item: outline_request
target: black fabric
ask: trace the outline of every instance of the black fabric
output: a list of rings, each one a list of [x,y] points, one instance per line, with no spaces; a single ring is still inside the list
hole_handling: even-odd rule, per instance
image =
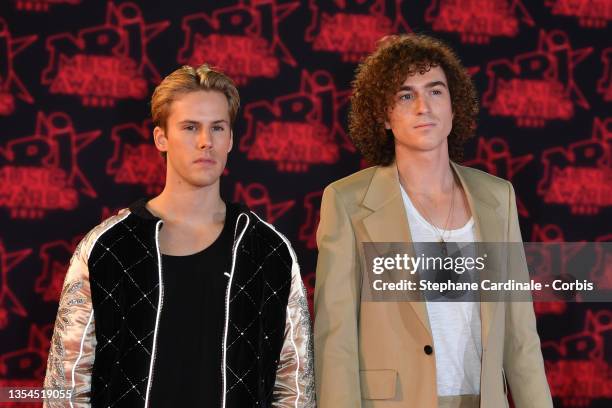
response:
[[[287,303],[291,286],[291,274],[292,260],[289,249],[280,236],[256,217],[251,214],[244,238],[237,251],[236,265],[230,294],[229,325],[227,344],[227,389],[226,393],[227,407],[271,407],[277,368],[284,339]]]
[[[157,251],[155,236],[158,219],[143,211],[145,199],[130,207],[131,213],[124,219],[102,234],[94,246],[88,261],[97,344],[92,376],[91,407],[143,407],[145,401],[155,328],[158,294],[158,274]],[[292,260],[289,248],[278,234],[245,208],[241,207],[238,219],[232,229],[232,235],[243,232],[243,237],[236,250],[236,261],[229,299],[228,336],[225,346],[226,354],[226,408],[270,407],[277,367],[284,339],[286,310],[291,283]],[[194,310],[185,310],[188,315]]]
[[[159,323],[157,345],[157,358],[154,369],[150,408],[157,408],[179,406],[194,406],[219,407],[221,402],[221,353],[224,322],[224,302],[227,284],[231,263],[233,240],[233,229],[239,210],[238,206],[228,204],[225,223],[219,236],[209,247],[197,253],[186,256],[176,256],[162,255],[162,275],[164,286],[164,300]]]
[[[97,342],[92,375],[92,392],[91,397],[92,407],[125,406],[142,406],[146,393],[150,359],[152,353],[158,294],[158,272],[155,236],[156,221],[130,215],[101,235],[92,249],[88,262],[92,301],[94,313],[95,333]]]

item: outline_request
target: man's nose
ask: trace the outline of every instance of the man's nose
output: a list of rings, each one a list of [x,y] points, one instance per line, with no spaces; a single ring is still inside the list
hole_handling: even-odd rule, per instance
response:
[[[417,113],[420,114],[429,113],[430,111],[430,103],[424,95],[420,95],[416,98],[415,103],[415,108]]]
[[[213,143],[212,142],[212,138],[210,134],[210,131],[206,129],[202,129],[198,136],[198,148],[201,149],[207,149],[212,148]]]

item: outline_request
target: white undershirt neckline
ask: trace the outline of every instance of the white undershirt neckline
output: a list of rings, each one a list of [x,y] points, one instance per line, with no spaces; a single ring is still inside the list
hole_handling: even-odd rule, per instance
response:
[[[480,394],[481,361],[482,355],[480,302],[432,302],[426,301],[426,305],[434,344],[434,355],[436,362],[436,376],[437,392],[439,396],[472,395]],[[441,232],[446,242],[477,242],[477,233],[473,215],[462,227],[451,230],[436,230],[418,211],[403,188],[400,183],[401,191],[411,236],[413,242],[439,242]]]
[[[452,229],[448,230],[440,228],[436,229],[433,225],[424,218],[413,203],[405,190],[401,184],[400,185],[403,200],[407,210],[409,210],[417,219],[421,223],[431,229],[433,233],[437,235],[441,232],[444,237],[450,237],[463,235],[469,231],[474,225],[474,219],[472,215],[470,218],[463,226],[456,229]],[[444,240],[446,241],[453,242],[460,242],[449,239]],[[420,241],[423,242],[428,242],[426,241]]]

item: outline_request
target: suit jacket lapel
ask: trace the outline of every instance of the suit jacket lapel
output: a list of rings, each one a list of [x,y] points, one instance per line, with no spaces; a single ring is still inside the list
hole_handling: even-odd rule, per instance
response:
[[[395,163],[385,167],[378,167],[370,183],[362,204],[373,212],[362,220],[371,242],[379,242],[384,243],[395,242],[412,243],[409,226],[401,193],[397,171]],[[401,313],[405,312],[401,309],[408,307],[413,309],[423,326],[431,337],[431,331],[425,301],[418,302],[397,302]],[[407,249],[414,257],[414,248],[409,244]]]

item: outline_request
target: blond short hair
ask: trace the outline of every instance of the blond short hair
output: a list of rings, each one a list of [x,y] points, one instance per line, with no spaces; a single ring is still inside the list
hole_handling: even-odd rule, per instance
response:
[[[207,64],[203,64],[196,68],[186,65],[174,71],[164,78],[162,82],[157,86],[153,93],[151,101],[151,114],[153,125],[166,129],[167,121],[170,111],[170,105],[179,96],[187,93],[201,91],[218,91],[225,95],[228,101],[230,121],[230,127],[234,124],[240,104],[240,100],[238,91],[233,81],[227,76],[221,72],[213,69]]]

